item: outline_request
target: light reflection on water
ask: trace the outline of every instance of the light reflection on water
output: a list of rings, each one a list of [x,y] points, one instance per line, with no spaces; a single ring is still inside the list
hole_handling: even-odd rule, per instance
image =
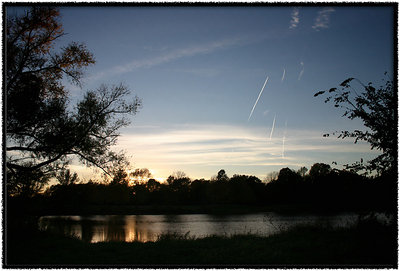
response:
[[[203,237],[213,235],[224,235],[228,236],[236,234],[248,234],[248,233],[267,236],[296,225],[317,223],[320,225],[330,225],[334,227],[345,227],[354,224],[357,220],[357,214],[344,214],[333,216],[315,216],[311,215],[293,216],[278,215],[273,213],[258,213],[260,214],[228,215],[188,214],[182,215],[108,215],[86,216],[44,216],[39,219],[39,228],[76,237],[87,242],[93,243],[98,242],[123,241],[128,242],[138,241],[143,242],[152,241],[156,241],[160,235],[169,233],[173,234],[184,235],[191,237]]]

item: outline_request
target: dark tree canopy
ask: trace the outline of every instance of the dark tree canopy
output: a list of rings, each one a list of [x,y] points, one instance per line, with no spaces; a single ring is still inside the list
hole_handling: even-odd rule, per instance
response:
[[[339,107],[344,109],[344,116],[350,119],[360,119],[367,129],[363,131],[359,130],[349,131],[340,131],[338,138],[344,138],[348,137],[355,138],[355,143],[360,140],[368,142],[371,146],[371,149],[378,149],[383,153],[365,165],[362,161],[347,167],[356,170],[364,170],[371,171],[376,170],[379,174],[397,171],[397,120],[398,116],[397,107],[397,97],[396,88],[392,80],[388,79],[383,86],[374,87],[372,83],[364,84],[359,80],[355,78],[348,78],[340,84],[340,88],[332,88],[326,91],[319,91],[313,96],[318,96],[327,92],[329,96],[326,98],[325,103],[329,102],[333,102],[335,107]],[[357,84],[352,84],[355,80]],[[323,136],[330,136],[328,134]]]
[[[97,167],[108,173],[112,167],[124,160],[124,155],[110,151],[110,147],[115,144],[119,135],[118,130],[130,123],[126,115],[135,114],[142,103],[137,97],[131,99],[129,89],[123,85],[109,87],[102,85],[96,90],[87,91],[82,100],[74,106],[69,106],[70,100],[67,89],[62,84],[62,79],[68,79],[73,83],[80,85],[85,67],[95,63],[93,55],[86,49],[85,45],[74,42],[58,50],[54,48],[56,40],[65,34],[59,21],[59,11],[52,7],[41,6],[31,8],[23,16],[7,18],[6,29],[6,125],[7,177],[10,182],[17,185],[19,176],[31,176],[43,174],[49,176],[59,169],[64,167],[72,156],[79,158],[85,165]]]
[[[217,180],[220,181],[228,181],[229,179],[229,178],[226,173],[224,169],[220,169],[222,170],[218,171],[217,176]]]
[[[79,180],[77,173],[75,172],[72,174],[70,171],[70,169],[66,169],[59,172],[56,176],[57,181],[62,185],[71,185],[75,183]]]
[[[315,163],[311,168],[309,174],[310,177],[315,179],[318,178],[326,176],[331,172],[331,168],[330,165],[322,163]]]
[[[135,183],[140,184],[144,183],[145,182],[152,177],[152,175],[148,168],[140,168],[136,169],[132,172],[131,171],[130,175],[133,179]]]

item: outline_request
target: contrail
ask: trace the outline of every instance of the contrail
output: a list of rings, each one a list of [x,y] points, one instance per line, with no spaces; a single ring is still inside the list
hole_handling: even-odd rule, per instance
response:
[[[271,128],[270,136],[269,140],[271,140],[274,129],[276,117],[276,113],[273,120],[272,130]]]
[[[253,107],[249,116],[248,121],[249,121],[257,104],[260,97],[269,78],[268,75],[261,90],[255,103]]]
[[[286,71],[285,72],[285,67],[283,70],[283,74],[281,80],[282,82],[284,80]]]
[[[299,80],[300,80],[304,72],[304,63],[302,62],[300,62],[300,64],[302,67],[302,69],[299,74],[298,79]]]

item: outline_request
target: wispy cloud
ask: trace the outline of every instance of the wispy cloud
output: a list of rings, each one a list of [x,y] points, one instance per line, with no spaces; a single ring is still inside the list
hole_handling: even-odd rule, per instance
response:
[[[291,19],[289,29],[291,29],[296,28],[299,23],[300,20],[299,15],[299,8],[294,8],[291,14]]]
[[[263,86],[253,107],[248,118],[248,122],[249,121],[257,104],[260,97],[264,89],[266,84],[268,81],[269,77],[267,76]]]
[[[328,8],[323,8],[323,9],[319,11],[317,16],[315,19],[314,25],[312,27],[314,30],[319,31],[320,29],[327,28],[329,27],[330,19],[330,13],[334,12],[335,10],[335,9],[331,7],[326,7]]]
[[[134,70],[142,68],[149,68],[160,65],[168,63],[172,61],[187,57],[190,57],[202,54],[208,54],[213,52],[219,50],[235,46],[247,42],[242,39],[238,38],[234,38],[230,39],[224,39],[203,44],[174,50],[161,54],[157,56],[143,59],[135,59],[125,64],[112,67],[109,69],[95,74],[89,77],[90,80],[96,80],[101,78],[105,76],[111,76],[113,75],[131,72]]]
[[[184,170],[192,177],[207,177],[215,174],[215,170],[222,168],[226,169],[231,166],[236,168],[245,167],[255,167],[260,169],[274,166],[280,168],[284,166],[294,167],[301,166],[310,166],[316,162],[321,162],[321,157],[326,156],[327,162],[335,160],[341,163],[340,158],[345,164],[352,154],[357,153],[365,157],[365,153],[371,153],[368,144],[354,144],[351,140],[345,141],[332,138],[323,138],[320,131],[299,130],[289,129],[283,127],[275,127],[274,132],[279,135],[268,142],[265,141],[265,127],[250,128],[246,126],[218,125],[207,125],[183,125],[171,127],[171,129],[159,128],[150,129],[146,128],[133,129],[131,133],[122,135],[116,148],[125,150],[129,154],[133,154],[133,164],[137,167],[147,167],[157,169],[164,178],[174,170]],[[313,158],[312,153],[317,156],[318,161]],[[196,169],[200,176],[195,176]]]
[[[282,76],[281,80],[282,82],[285,78],[285,75],[286,71],[284,67]]]

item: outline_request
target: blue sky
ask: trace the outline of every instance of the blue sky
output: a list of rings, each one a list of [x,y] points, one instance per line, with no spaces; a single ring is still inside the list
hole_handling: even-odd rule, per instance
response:
[[[312,97],[315,92],[336,86],[349,77],[355,77],[366,83],[375,82],[380,83],[386,70],[393,78],[393,13],[391,7],[302,6],[264,7],[82,7],[61,7],[62,22],[66,33],[59,44],[75,41],[84,42],[95,55],[96,65],[87,69],[82,89],[93,89],[104,83],[110,85],[122,82],[143,100],[143,108],[132,120],[132,125],[123,129],[116,149],[125,149],[134,167],[151,169],[155,177],[161,179],[178,170],[186,172],[192,178],[209,178],[220,169],[225,169],[228,175],[249,174],[263,178],[270,172],[286,167],[296,169],[302,166],[310,167],[317,162],[331,163],[336,160],[339,167],[363,158],[368,160],[376,155],[376,151],[370,151],[367,144],[354,145],[353,141],[322,137],[323,134],[338,130],[359,128],[361,123],[340,117],[343,112],[323,102],[324,98]],[[73,98],[81,98],[82,90],[70,85]],[[73,169],[87,176],[78,165],[74,164]],[[255,107],[255,103],[267,77],[267,82]]]

